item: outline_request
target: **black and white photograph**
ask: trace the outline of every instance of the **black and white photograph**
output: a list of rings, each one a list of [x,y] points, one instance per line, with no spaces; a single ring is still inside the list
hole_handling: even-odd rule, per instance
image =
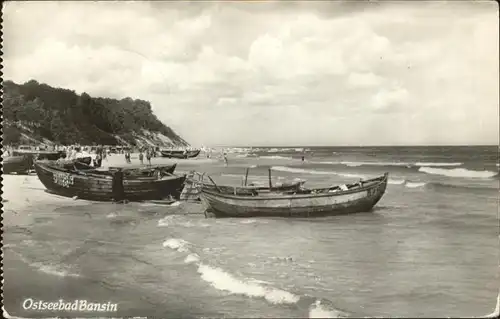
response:
[[[498,1],[250,1],[6,1],[2,3],[2,290],[2,314],[7,318],[454,318],[493,318],[499,316],[500,225],[499,10]]]

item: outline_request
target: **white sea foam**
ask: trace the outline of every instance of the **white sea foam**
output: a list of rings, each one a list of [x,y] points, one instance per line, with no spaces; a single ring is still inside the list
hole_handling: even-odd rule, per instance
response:
[[[177,251],[180,252],[186,252],[190,251],[188,249],[189,242],[186,241],[182,239],[170,238],[163,243],[163,247],[167,247]]]
[[[194,253],[191,253],[193,254],[189,254],[185,259],[184,262],[188,264],[192,263],[196,263],[200,261],[200,259],[198,255]]]
[[[39,263],[31,263],[30,265],[33,267],[38,269],[38,270],[47,274],[53,275],[61,277],[80,277],[80,275],[78,274],[72,273],[67,270],[63,269],[62,269],[60,265],[56,266],[54,265],[50,265]]]
[[[446,176],[450,177],[467,178],[491,178],[498,174],[497,172],[485,171],[486,170],[481,171],[477,171],[460,168],[448,169],[428,167],[421,167],[418,171],[429,174]]]
[[[365,175],[360,174],[344,173],[337,173],[337,175],[349,178],[355,178],[364,179],[368,177]]]
[[[333,172],[326,171],[310,170],[303,169],[299,168],[293,168],[282,166],[273,166],[272,169],[273,170],[286,172],[295,173],[315,174],[316,175],[337,175],[337,173]]]
[[[273,170],[286,172],[302,174],[321,175],[334,175],[341,176],[349,178],[364,178],[368,177],[366,175],[349,173],[342,173],[330,171],[323,171],[311,169],[307,169],[295,168],[280,166],[273,166],[272,168]]]
[[[188,247],[190,243],[182,239],[170,238],[163,243],[164,246],[182,253],[188,253],[184,261],[185,263],[190,264],[194,263],[198,265],[198,272],[203,280],[209,283],[216,289],[234,294],[245,295],[251,297],[261,297],[274,304],[292,304],[298,301],[300,297],[286,291],[262,285],[263,281],[259,282],[254,279],[250,279],[246,281],[237,279],[234,276],[220,268],[214,267],[201,263],[199,255],[191,252]]]
[[[417,188],[425,186],[427,184],[424,182],[406,182],[405,185],[406,187],[411,188]]]
[[[163,227],[172,225],[173,221],[175,217],[175,215],[170,215],[158,220],[158,226],[159,226]]]
[[[418,162],[414,164],[417,166],[421,166],[421,167],[425,166],[442,167],[448,167],[459,166],[463,165],[463,163],[457,162],[453,163],[441,162]]]
[[[405,183],[405,180],[403,179],[400,180],[396,179],[389,179],[388,182],[390,184],[397,185],[401,185]]]
[[[339,163],[347,166],[351,166],[354,167],[366,165],[379,166],[411,166],[411,164],[410,163],[400,162],[353,162],[345,161]]]
[[[275,155],[277,156],[258,156],[262,159],[277,159],[286,160],[290,160],[293,158],[291,157],[279,156]]]
[[[341,311],[332,308],[322,304],[318,299],[310,308],[309,313],[309,318],[341,318],[346,317],[346,314]]]
[[[245,295],[251,297],[259,297],[264,298],[269,302],[275,304],[293,304],[299,301],[300,297],[286,291],[274,288],[264,286],[255,282],[243,281],[238,279],[221,269],[202,264],[200,264],[198,270],[203,280],[211,284],[215,288],[222,291],[226,291],[233,294]]]
[[[180,226],[188,228],[193,227],[208,227],[211,225],[204,223],[196,222],[188,221],[190,220],[185,220],[185,216],[174,215],[170,215],[158,220],[158,225],[159,227]]]
[[[346,161],[336,161],[338,162],[330,161],[322,161],[320,162],[313,162],[311,163],[324,164],[339,165],[343,165],[351,167],[368,166],[385,166],[408,167],[412,167],[416,166],[425,167],[429,166],[438,167],[449,167],[460,166],[464,163],[454,162],[419,162],[415,163],[405,162],[368,162]]]
[[[257,220],[253,219],[247,219],[243,220],[239,223],[244,224],[252,224],[257,222]]]

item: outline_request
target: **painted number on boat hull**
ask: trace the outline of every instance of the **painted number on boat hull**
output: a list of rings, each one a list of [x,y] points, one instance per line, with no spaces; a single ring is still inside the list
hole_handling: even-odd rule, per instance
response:
[[[53,176],[53,182],[61,186],[68,188],[69,186],[74,184],[74,179],[72,175],[71,174],[63,173],[54,173]]]

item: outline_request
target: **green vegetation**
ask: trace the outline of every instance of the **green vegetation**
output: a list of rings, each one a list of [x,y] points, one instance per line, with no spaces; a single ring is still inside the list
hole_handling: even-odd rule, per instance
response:
[[[163,134],[172,141],[172,145],[183,146],[188,144],[170,128],[162,123],[152,112],[150,102],[138,99],[134,100],[128,97],[120,100],[108,98],[91,97],[86,92],[79,95],[69,89],[55,88],[32,80],[21,85],[8,81],[3,82],[3,118],[4,144],[18,144],[26,141],[26,137],[40,141],[49,140],[55,143],[68,145],[78,143],[82,145],[92,145],[96,144],[113,145],[123,144],[120,139],[132,145],[137,145],[141,137],[152,139],[144,130],[153,133]],[[168,144],[156,139],[156,145],[168,146]]]

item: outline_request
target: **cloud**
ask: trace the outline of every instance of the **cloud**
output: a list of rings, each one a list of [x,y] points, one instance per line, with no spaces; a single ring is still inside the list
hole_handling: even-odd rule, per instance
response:
[[[375,87],[379,85],[384,81],[383,78],[372,73],[360,73],[352,72],[354,73],[350,73],[347,80],[348,84],[354,88],[364,88]]]
[[[328,144],[475,144],[498,143],[498,9],[494,2],[422,3],[260,2],[256,3],[214,2],[9,2],[4,5],[4,76],[20,83],[31,79],[96,95],[116,97],[128,96],[150,100],[157,116],[193,144]]]

